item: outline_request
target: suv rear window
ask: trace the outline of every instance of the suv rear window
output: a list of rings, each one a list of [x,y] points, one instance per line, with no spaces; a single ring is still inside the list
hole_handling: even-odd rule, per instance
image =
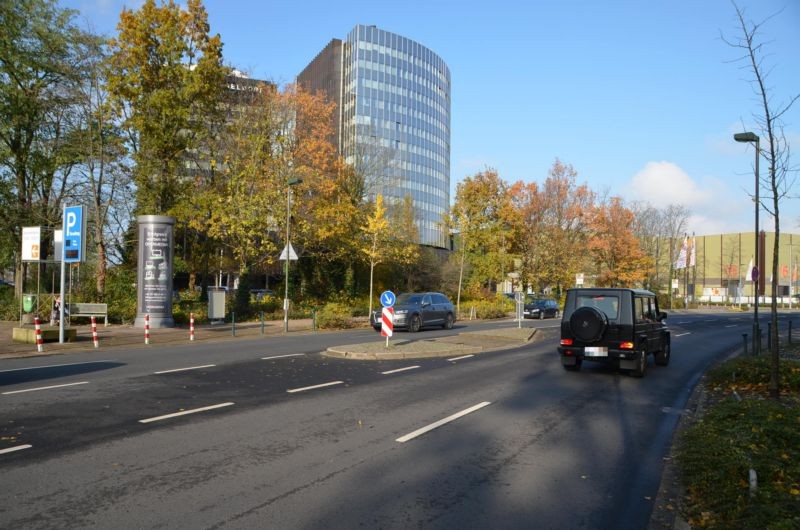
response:
[[[576,302],[576,308],[585,307],[593,307],[605,313],[609,320],[617,320],[619,313],[619,306],[620,304],[618,296],[600,295],[578,295]]]

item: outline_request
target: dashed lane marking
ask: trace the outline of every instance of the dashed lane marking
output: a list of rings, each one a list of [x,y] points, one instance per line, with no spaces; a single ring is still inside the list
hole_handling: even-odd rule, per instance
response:
[[[679,337],[691,334],[691,332],[687,332],[683,333],[674,335],[675,337]]]
[[[213,367],[217,366],[214,364],[207,364],[209,365],[204,365],[189,367],[175,369],[153,372],[157,375],[171,373],[186,371],[200,369]]]
[[[447,359],[447,360],[452,362],[462,360],[469,358],[474,357],[474,354],[468,354],[470,355],[466,355],[452,358]]]
[[[263,360],[267,360],[283,358],[301,356],[305,356],[305,354],[301,353],[297,353],[295,354],[289,354],[264,357],[260,358]]]
[[[288,393],[295,393],[300,392],[332,386],[342,384],[345,382],[341,381],[334,381],[327,383],[321,384],[305,387],[287,390]]]
[[[79,382],[64,384],[33,388],[20,390],[3,392],[2,394],[5,395],[15,394],[29,392],[59,388],[88,384],[88,381],[82,381],[84,382]]]
[[[455,420],[478,410],[491,404],[491,402],[483,402],[469,408],[426,426],[396,439],[396,442],[403,443],[415,438]]]
[[[392,370],[381,372],[382,375],[388,375],[406,371],[420,368],[419,364],[418,365],[410,366]]]
[[[202,412],[217,409],[234,405],[233,401],[195,409],[187,410],[165,415],[145,419],[139,420],[139,423],[149,423],[181,416]]]
[[[23,445],[2,449],[0,450],[0,454],[4,454],[14,452],[21,450],[27,449],[32,447],[33,446],[29,444],[25,444]]]

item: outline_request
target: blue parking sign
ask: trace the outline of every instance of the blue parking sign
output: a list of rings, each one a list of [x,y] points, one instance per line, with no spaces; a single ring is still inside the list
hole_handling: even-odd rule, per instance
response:
[[[70,206],[64,208],[63,225],[63,253],[62,258],[65,263],[83,262],[85,253],[85,227],[86,219],[84,215],[83,206]]]

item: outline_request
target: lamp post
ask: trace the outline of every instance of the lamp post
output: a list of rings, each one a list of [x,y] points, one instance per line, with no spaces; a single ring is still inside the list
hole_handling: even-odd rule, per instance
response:
[[[291,187],[302,183],[302,179],[296,178],[290,178],[287,183],[286,235],[285,262],[284,272],[285,280],[284,314],[284,332],[288,332],[289,299],[288,295],[289,277],[289,264],[291,256],[290,235],[290,218],[291,196]]]
[[[757,272],[752,279],[754,286],[755,303],[754,308],[753,341],[753,349],[754,355],[760,354],[760,342],[759,331],[758,310],[760,275],[764,273],[759,269],[759,179],[760,137],[752,132],[734,133],[734,140],[738,142],[749,143],[755,143],[755,250],[755,269]]]

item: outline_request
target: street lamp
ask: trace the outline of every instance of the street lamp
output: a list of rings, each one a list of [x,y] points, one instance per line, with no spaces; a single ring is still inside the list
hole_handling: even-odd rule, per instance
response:
[[[284,269],[285,283],[284,312],[284,332],[288,332],[289,298],[288,299],[289,273],[289,262],[291,257],[290,234],[290,217],[291,195],[291,187],[302,183],[302,179],[296,178],[290,178],[287,183],[287,202],[286,225],[286,247],[284,250],[285,256],[285,265]]]
[[[751,278],[754,284],[755,303],[754,310],[753,339],[753,351],[755,356],[760,353],[760,344],[758,314],[758,305],[760,276],[764,272],[759,270],[759,168],[760,146],[760,137],[752,132],[734,133],[734,140],[738,142],[749,143],[755,143],[755,253],[755,278]]]

